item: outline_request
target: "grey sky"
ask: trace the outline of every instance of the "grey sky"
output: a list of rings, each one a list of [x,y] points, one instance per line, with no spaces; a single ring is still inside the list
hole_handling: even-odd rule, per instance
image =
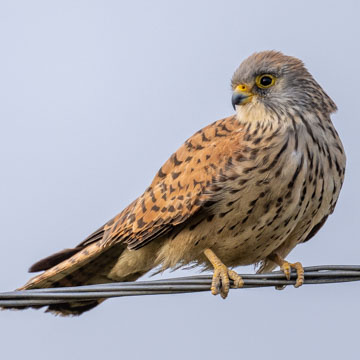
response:
[[[207,124],[232,113],[230,83],[232,73],[242,60],[255,51],[273,49],[301,58],[314,76],[338,105],[339,111],[333,118],[348,155],[346,181],[335,212],[323,230],[310,242],[295,249],[288,258],[307,265],[328,264],[360,264],[360,245],[358,233],[360,157],[358,152],[360,127],[359,110],[360,2],[356,1],[126,1],[32,1],[0,0],[0,147],[1,159],[0,214],[1,218],[0,291],[11,290],[28,280],[27,268],[35,261],[53,252],[76,244],[118,212],[144,190],[162,163],[190,135]],[[281,292],[270,289],[242,290],[232,291],[226,302],[208,293],[172,296],[142,297],[111,300],[79,318],[57,318],[39,311],[0,312],[1,358],[8,359],[85,359],[109,358],[150,359],[216,358],[224,357],[277,359],[289,355],[293,360],[318,357],[325,359],[358,359],[359,283],[339,285],[305,286],[300,289],[288,288]],[[172,275],[185,275],[184,270]],[[239,272],[253,270],[241,268]]]

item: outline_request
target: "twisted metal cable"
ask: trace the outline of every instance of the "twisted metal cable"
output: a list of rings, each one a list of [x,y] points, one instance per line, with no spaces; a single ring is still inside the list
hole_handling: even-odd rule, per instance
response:
[[[91,285],[74,287],[51,288],[17,291],[0,293],[0,307],[16,307],[37,306],[55,304],[67,302],[73,300],[90,300],[104,298],[109,298],[127,296],[152,295],[161,294],[174,294],[194,292],[209,291],[212,279],[212,275],[199,275],[186,277],[148,281],[142,281]],[[314,266],[304,268],[305,274],[304,284],[320,284],[346,282],[356,281],[360,280],[360,265],[327,265],[323,266]],[[296,272],[292,272],[290,280],[287,280],[281,271],[271,272],[273,273],[261,274],[241,274],[244,281],[244,288],[273,287],[281,287],[295,284],[296,276]]]

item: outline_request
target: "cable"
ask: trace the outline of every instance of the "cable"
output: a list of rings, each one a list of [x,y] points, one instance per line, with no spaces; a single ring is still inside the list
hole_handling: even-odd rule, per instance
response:
[[[0,293],[0,307],[15,307],[38,306],[62,303],[74,300],[91,300],[95,299],[128,296],[153,295],[160,294],[174,294],[194,292],[209,291],[211,285],[212,275],[199,275],[186,277],[148,281],[142,281],[91,285],[74,287],[50,288],[16,291]],[[305,274],[304,285],[313,284],[319,284],[334,283],[356,281],[360,281],[360,265],[329,265],[327,266],[314,266],[304,268]],[[266,274],[241,274],[244,281],[244,288],[274,287],[281,287],[295,284],[296,277],[296,273],[292,272],[290,280],[287,280],[281,270]]]

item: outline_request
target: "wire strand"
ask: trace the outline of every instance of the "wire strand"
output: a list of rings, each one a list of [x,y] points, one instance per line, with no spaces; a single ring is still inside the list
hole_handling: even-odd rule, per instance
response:
[[[129,296],[157,295],[162,294],[174,294],[209,291],[212,279],[212,275],[193,276],[149,281],[142,281],[91,285],[72,287],[50,288],[16,291],[0,293],[0,307],[11,307],[44,306],[52,304],[57,304],[72,301],[89,300]],[[335,283],[356,281],[360,281],[360,265],[327,265],[323,266],[313,266],[304,268],[305,274],[304,285]],[[280,271],[263,274],[241,274],[244,281],[244,288],[274,287],[280,287],[295,284],[296,276],[296,272],[292,271],[290,280],[287,280],[284,274]]]

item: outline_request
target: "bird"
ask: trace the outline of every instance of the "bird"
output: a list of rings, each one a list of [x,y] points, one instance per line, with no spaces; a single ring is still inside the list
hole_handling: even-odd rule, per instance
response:
[[[233,267],[256,264],[260,273],[267,272],[279,266],[289,280],[292,269],[296,272],[295,288],[304,284],[304,271],[301,262],[289,263],[285,258],[297,245],[312,239],[334,211],[344,179],[346,158],[342,143],[330,117],[337,109],[335,104],[309,72],[301,60],[274,50],[256,52],[244,60],[236,70],[231,79],[233,115],[214,122],[195,133],[163,164],[146,190],[122,211],[75,247],[63,250],[37,262],[28,271],[33,272],[43,271],[17,290],[84,285],[104,283],[134,281],[152,270],[176,269],[187,266],[197,266],[204,270],[213,270],[211,293],[226,298],[231,287],[240,288],[245,283]],[[103,299],[50,304],[46,311],[61,315],[79,315],[101,303]]]

